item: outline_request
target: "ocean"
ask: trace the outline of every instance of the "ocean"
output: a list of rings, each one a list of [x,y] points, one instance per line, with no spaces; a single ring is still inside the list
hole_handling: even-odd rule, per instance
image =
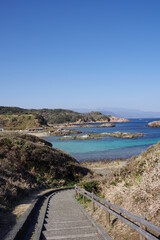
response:
[[[144,133],[144,137],[140,138],[132,139],[120,139],[108,137],[109,138],[103,138],[96,140],[97,139],[85,140],[58,140],[58,137],[54,137],[50,136],[44,138],[48,141],[51,142],[54,148],[58,148],[68,153],[80,161],[84,161],[93,160],[91,161],[100,160],[106,160],[123,159],[131,157],[139,154],[145,150],[150,146],[160,141],[160,128],[151,128],[146,125],[152,121],[160,120],[160,119],[130,119],[130,122],[124,123],[116,123],[116,127],[104,128],[97,128],[98,124],[94,124],[94,128],[75,128],[83,132],[82,134],[94,133],[98,133],[109,132],[109,133],[118,131],[123,132],[136,133],[134,132]]]

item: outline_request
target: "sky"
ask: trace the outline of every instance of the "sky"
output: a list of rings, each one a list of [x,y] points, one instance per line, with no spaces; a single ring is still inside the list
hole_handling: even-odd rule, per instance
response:
[[[66,108],[70,109],[79,108],[93,108],[121,107],[131,109],[133,108],[148,111],[160,111],[160,24],[160,0],[26,0],[0,0],[0,105],[9,106],[16,106],[28,108]]]

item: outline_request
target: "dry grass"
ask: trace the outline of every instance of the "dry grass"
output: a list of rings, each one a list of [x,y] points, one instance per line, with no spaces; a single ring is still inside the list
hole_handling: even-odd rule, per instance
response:
[[[114,163],[108,163],[108,167],[104,164],[105,171],[110,173],[109,175],[103,176],[101,183],[101,195],[105,196],[105,199],[109,200],[113,203],[139,216],[147,217],[147,220],[160,227],[160,143],[151,147],[147,151],[136,157],[134,157],[127,161],[127,164],[121,167],[120,172],[116,169]],[[132,230],[130,228],[119,221],[115,221],[112,217],[112,223],[111,227],[106,227],[111,236],[116,240],[134,240],[139,239],[139,234]],[[104,211],[99,208],[98,207],[93,215],[93,217],[105,228],[106,220]],[[104,166],[101,162],[98,167],[98,163],[91,165],[92,170],[96,170]],[[89,206],[88,210],[91,214],[91,206]]]
[[[76,160],[70,156],[59,150],[52,148],[50,143],[36,137],[28,135],[16,134],[2,134],[0,137],[0,210],[7,210],[15,204],[17,203],[18,199],[24,197],[36,189],[45,188],[56,187],[62,185],[69,184],[73,184],[77,181],[82,177],[90,172],[89,170],[85,168],[80,166]]]
[[[115,160],[111,161],[105,160],[107,161],[92,161],[82,162],[81,165],[82,166],[86,167],[90,169],[96,174],[100,177],[106,177],[113,176],[115,172],[116,173],[118,174],[120,168],[121,168],[126,165],[127,161],[128,160]]]
[[[32,114],[2,114],[1,116],[0,114],[0,119],[1,127],[8,130],[24,130],[30,128],[36,128],[42,126],[46,126],[47,124],[46,120],[40,115]]]

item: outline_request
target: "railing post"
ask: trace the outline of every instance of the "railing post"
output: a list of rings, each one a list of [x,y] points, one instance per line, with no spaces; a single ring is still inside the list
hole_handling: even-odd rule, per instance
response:
[[[95,203],[93,202],[94,196],[93,198],[94,193],[92,191],[92,210],[94,213],[95,209]]]
[[[109,227],[111,225],[111,221],[110,214],[109,212],[106,212],[106,228],[108,224]],[[110,208],[109,205],[106,207]]]
[[[75,184],[75,197],[77,197],[77,186]]]
[[[138,239],[143,240],[147,240],[147,238],[146,238],[142,235],[140,233],[140,238]],[[147,226],[146,228],[143,224],[140,225],[141,229],[142,229],[146,231],[147,230]],[[145,218],[144,216],[144,220],[148,220]]]
[[[83,204],[85,204],[85,197],[83,192]]]
[[[76,184],[75,186],[76,196],[79,200],[80,195],[79,190]]]
[[[76,195],[78,198],[78,200],[80,195],[78,187],[76,185]]]

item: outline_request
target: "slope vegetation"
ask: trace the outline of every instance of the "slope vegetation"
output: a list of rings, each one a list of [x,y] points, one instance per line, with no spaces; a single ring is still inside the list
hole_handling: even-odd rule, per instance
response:
[[[29,193],[36,189],[47,188],[74,183],[90,172],[87,168],[81,167],[75,159],[61,151],[53,148],[51,144],[39,138],[28,135],[19,135],[21,134],[7,135],[1,134],[0,137],[0,210],[7,210],[11,207],[20,199]]]
[[[43,116],[36,114],[2,114],[4,115],[0,115],[0,127],[5,128],[3,129],[15,130],[19,130],[31,128],[37,128],[43,126],[47,126],[47,122],[44,118]]]
[[[160,143],[152,146],[147,150],[143,153],[136,157],[132,157],[123,167],[111,173],[111,170],[108,165],[108,169],[110,170],[110,174],[103,179],[100,185],[101,192],[101,196],[104,196],[104,198],[110,200],[110,201],[136,215],[144,217],[149,221],[156,225],[160,227]],[[112,226],[108,230],[111,236],[115,239],[121,240],[128,239],[132,240],[139,239],[139,234],[133,231],[127,226],[113,218],[112,219]],[[94,216],[104,227],[105,221],[105,214],[102,210],[98,208],[94,214]]]

